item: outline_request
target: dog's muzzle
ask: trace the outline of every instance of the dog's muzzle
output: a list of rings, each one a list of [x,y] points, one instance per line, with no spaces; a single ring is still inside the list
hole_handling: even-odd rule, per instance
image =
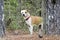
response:
[[[22,15],[25,16],[25,14]]]

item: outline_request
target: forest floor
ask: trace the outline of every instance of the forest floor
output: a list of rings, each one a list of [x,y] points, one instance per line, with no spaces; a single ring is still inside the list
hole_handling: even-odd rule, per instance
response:
[[[0,38],[0,40],[60,40],[60,36],[56,35],[49,35],[51,36],[44,35],[43,38],[39,38],[37,33],[35,33],[31,36],[29,33],[20,31],[18,34],[19,35],[12,33],[14,32],[6,32],[6,35],[2,38]]]

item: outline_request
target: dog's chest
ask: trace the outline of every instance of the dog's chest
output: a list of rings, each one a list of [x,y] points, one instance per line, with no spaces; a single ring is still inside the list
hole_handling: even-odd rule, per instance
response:
[[[29,18],[29,19],[25,21],[27,25],[31,25],[31,18]]]

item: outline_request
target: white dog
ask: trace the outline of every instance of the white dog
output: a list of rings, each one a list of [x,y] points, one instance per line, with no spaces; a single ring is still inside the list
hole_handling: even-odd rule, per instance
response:
[[[43,18],[41,17],[35,16],[31,16],[29,12],[26,10],[21,10],[21,14],[23,15],[24,19],[28,26],[29,24],[29,27],[28,27],[31,35],[32,33],[33,35],[33,26],[35,25],[39,25],[39,37],[42,38],[43,37],[42,33],[43,35],[42,29],[43,31]]]

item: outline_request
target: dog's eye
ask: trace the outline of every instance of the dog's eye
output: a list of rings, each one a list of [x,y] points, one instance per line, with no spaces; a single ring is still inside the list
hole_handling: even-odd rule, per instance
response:
[[[27,13],[26,11],[25,13]]]

